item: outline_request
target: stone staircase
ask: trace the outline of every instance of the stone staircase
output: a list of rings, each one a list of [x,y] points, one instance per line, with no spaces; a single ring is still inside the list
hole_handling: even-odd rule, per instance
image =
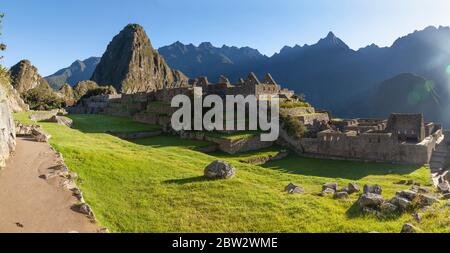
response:
[[[432,155],[430,162],[430,167],[434,183],[435,183],[436,186],[438,183],[438,178],[446,171],[450,169],[449,167],[448,160],[450,152],[447,140],[446,140],[443,135],[437,142],[435,150]]]

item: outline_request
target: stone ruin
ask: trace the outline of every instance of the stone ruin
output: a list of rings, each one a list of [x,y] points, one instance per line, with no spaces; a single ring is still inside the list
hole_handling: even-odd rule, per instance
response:
[[[259,80],[255,74],[251,72],[246,79],[240,78],[235,84],[231,84],[228,78],[224,76],[220,76],[217,83],[210,83],[206,77],[200,77],[196,79],[190,81],[190,85],[198,87],[202,87],[203,91],[206,95],[213,94],[218,95],[223,97],[227,95],[244,95],[242,96],[254,95],[258,97],[260,95],[278,95],[283,98],[290,98],[294,95],[294,91],[289,90],[281,87],[273,78],[270,73],[267,73],[262,81]]]
[[[250,73],[246,80],[241,78],[236,84],[231,84],[227,77],[221,76],[217,83],[213,84],[208,81],[206,77],[201,77],[190,81],[188,86],[165,89],[161,89],[154,91],[129,94],[107,95],[94,96],[80,100],[77,105],[69,109],[69,113],[80,114],[97,114],[101,113],[115,116],[132,117],[137,121],[145,123],[167,126],[170,123],[171,115],[178,109],[170,107],[172,98],[181,94],[193,97],[194,87],[203,87],[203,95],[208,95],[215,94],[223,97],[227,95],[242,95],[246,96],[251,95],[278,95],[282,97],[289,98],[293,96],[295,92],[283,88],[275,82],[271,75],[267,74],[261,83],[254,73]]]
[[[292,138],[282,128],[278,143],[289,147],[298,153],[316,157],[351,160],[378,161],[417,164],[429,164],[436,148],[443,140],[444,133],[441,125],[430,122],[425,122],[422,114],[410,114],[394,113],[387,119],[360,118],[356,119],[332,119],[329,112],[317,110],[312,107],[298,107],[294,108],[281,108],[281,111],[299,119],[308,130],[308,134],[300,139]],[[250,73],[246,79],[241,79],[232,84],[226,76],[221,76],[217,83],[210,83],[206,77],[200,77],[190,81],[188,86],[168,89],[164,89],[143,93],[109,95],[97,96],[84,99],[70,109],[70,113],[99,113],[117,116],[131,117],[136,121],[144,123],[161,125],[165,131],[169,131],[171,116],[177,109],[170,107],[171,99],[177,95],[182,94],[193,97],[193,87],[202,87],[204,95],[216,94],[223,97],[227,95],[251,95],[276,94],[283,98],[290,98],[294,97],[294,92],[283,88],[268,73],[261,82],[254,73]],[[230,153],[240,153],[240,148],[230,148]],[[251,144],[251,150],[255,146],[267,146]],[[224,145],[231,147],[236,145]]]
[[[299,140],[290,140],[289,144],[299,152],[313,156],[349,160],[381,161],[388,162],[415,164],[429,164],[436,146],[444,140],[442,126],[434,123],[425,123],[422,114],[407,114],[393,113],[388,120],[384,119],[334,119],[330,120],[328,129],[316,133],[316,137],[310,138],[303,138]],[[285,139],[290,137],[281,135]]]

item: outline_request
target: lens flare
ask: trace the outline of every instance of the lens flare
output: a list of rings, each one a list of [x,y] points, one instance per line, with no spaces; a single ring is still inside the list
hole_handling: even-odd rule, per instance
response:
[[[447,74],[449,74],[450,76],[450,65],[448,65],[446,69]]]

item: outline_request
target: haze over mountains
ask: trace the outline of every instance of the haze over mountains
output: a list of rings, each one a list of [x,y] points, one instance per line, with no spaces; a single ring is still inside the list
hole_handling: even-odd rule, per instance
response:
[[[227,46],[215,47],[207,42],[195,46],[191,44],[185,45],[179,42],[163,47],[158,50],[171,68],[178,69],[191,78],[206,76],[213,82],[222,74],[234,81],[252,71],[260,76],[268,72],[282,85],[306,95],[307,100],[318,107],[332,111],[334,115],[341,117],[358,117],[387,116],[391,111],[406,112],[424,111],[427,120],[444,121],[450,123],[448,115],[449,102],[450,50],[450,27],[429,27],[423,30],[414,32],[395,41],[391,47],[381,48],[373,44],[358,50],[353,50],[331,32],[325,37],[313,45],[285,47],[278,53],[270,57],[264,56],[255,49],[247,47],[240,48]],[[68,70],[62,70],[47,78],[52,85],[52,80],[58,80],[59,84],[63,81],[73,85],[78,81],[76,68],[70,67],[70,75],[64,75]],[[405,98],[417,96],[417,90],[420,90],[420,103],[411,103],[405,106]],[[390,106],[378,106],[387,98],[391,99]],[[92,68],[84,68],[85,79]]]

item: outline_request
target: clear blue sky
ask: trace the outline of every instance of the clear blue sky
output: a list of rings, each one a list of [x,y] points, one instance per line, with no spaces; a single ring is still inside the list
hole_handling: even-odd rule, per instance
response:
[[[222,45],[249,46],[257,49],[268,56],[277,52],[285,45],[312,44],[332,31],[352,48],[357,49],[372,43],[382,46],[390,46],[396,38],[430,25],[450,26],[450,1],[446,0],[214,0],[80,0],[72,1],[58,0],[1,0],[0,11],[5,12],[2,41],[9,46],[2,63],[8,67],[25,58],[29,59],[38,67],[42,75],[48,75],[78,59],[84,59],[91,56],[101,56],[110,40],[128,23],[138,23],[144,26],[153,44],[157,48],[178,41],[196,44],[208,40],[218,47]]]

